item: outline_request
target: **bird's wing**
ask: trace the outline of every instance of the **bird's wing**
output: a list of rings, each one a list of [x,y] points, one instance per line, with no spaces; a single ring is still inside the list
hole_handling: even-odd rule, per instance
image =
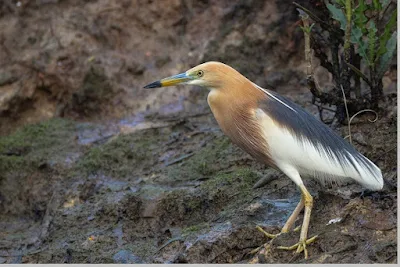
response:
[[[276,147],[276,151],[282,153],[276,157],[286,157],[295,165],[305,173],[316,176],[323,175],[338,179],[348,177],[352,178],[371,189],[381,189],[383,185],[382,175],[380,169],[368,159],[361,154],[351,145],[337,134],[331,129],[299,106],[286,98],[273,92],[254,85],[265,93],[266,97],[258,103],[259,110],[265,118],[272,120],[275,126],[275,132],[271,133],[266,128],[267,141],[270,147]]]

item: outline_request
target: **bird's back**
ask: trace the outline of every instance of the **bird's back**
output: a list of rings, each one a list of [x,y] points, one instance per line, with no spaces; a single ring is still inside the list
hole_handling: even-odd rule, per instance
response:
[[[269,147],[271,156],[279,167],[279,162],[289,162],[298,170],[301,175],[308,175],[321,179],[344,180],[348,178],[353,179],[362,184],[367,188],[376,190],[383,188],[383,179],[380,169],[345,140],[336,134],[327,126],[318,120],[302,108],[289,100],[273,92],[259,87],[255,85],[258,89],[263,90],[266,95],[264,99],[259,102],[259,108],[257,114],[259,120]]]
[[[371,189],[381,189],[383,185],[383,179],[380,169],[368,159],[361,154],[352,146],[328,127],[302,108],[289,100],[271,91],[262,88],[253,83],[232,68],[221,63],[213,63],[212,65],[213,74],[208,77],[217,79],[219,83],[209,83],[219,88],[212,88],[208,98],[209,104],[218,123],[225,134],[237,145],[258,160],[283,171],[284,167],[294,169],[302,175],[313,176],[320,179],[343,180],[351,178]]]

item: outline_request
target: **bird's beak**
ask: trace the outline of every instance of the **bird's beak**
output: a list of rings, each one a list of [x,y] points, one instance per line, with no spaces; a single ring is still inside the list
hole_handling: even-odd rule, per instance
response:
[[[172,86],[185,83],[193,79],[192,78],[192,77],[187,75],[186,73],[183,73],[179,74],[162,79],[158,81],[156,81],[145,86],[144,88],[148,89],[149,88],[156,88],[163,87]]]

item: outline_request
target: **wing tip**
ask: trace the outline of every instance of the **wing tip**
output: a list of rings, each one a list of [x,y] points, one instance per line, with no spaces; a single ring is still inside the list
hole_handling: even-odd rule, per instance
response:
[[[384,182],[381,170],[374,164],[371,162],[369,162],[372,166],[375,169],[372,171],[370,171],[365,174],[366,175],[360,178],[362,178],[362,182],[361,183],[367,188],[371,190],[375,190],[377,191],[382,189],[384,185]]]

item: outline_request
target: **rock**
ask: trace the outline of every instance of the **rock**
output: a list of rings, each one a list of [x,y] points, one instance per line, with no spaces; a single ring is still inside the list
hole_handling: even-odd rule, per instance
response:
[[[140,258],[132,253],[131,251],[127,250],[120,250],[120,251],[116,253],[113,257],[114,263],[131,264],[137,263],[136,264],[144,263],[144,261]]]
[[[2,257],[0,257],[0,264],[2,264],[6,262],[6,259]]]
[[[353,140],[354,140],[361,145],[367,146],[368,145],[365,139],[363,134],[359,133],[354,133],[353,136]]]

